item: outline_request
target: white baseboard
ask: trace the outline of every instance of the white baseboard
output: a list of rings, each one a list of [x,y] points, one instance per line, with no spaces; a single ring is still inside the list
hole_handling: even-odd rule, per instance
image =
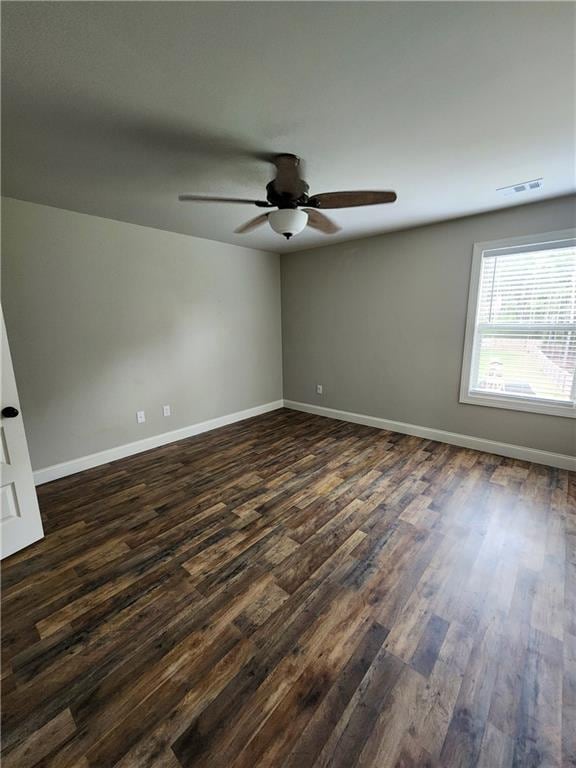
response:
[[[284,399],[284,404],[286,408],[335,419],[364,425],[410,435],[503,456],[573,471],[576,471],[576,458],[567,455],[511,444],[504,443],[462,434],[421,426],[350,412],[293,401]]]
[[[35,485],[39,485],[101,465],[246,419],[273,411],[283,407],[326,417],[411,435],[504,456],[574,471],[576,471],[576,458],[570,456],[451,432],[344,411],[288,400],[279,400],[175,430],[40,469],[34,472]]]
[[[157,435],[47,467],[34,471],[34,480],[36,486],[79,472],[167,444],[209,431],[240,421],[273,411],[283,407],[283,401],[279,400],[251,408]]]

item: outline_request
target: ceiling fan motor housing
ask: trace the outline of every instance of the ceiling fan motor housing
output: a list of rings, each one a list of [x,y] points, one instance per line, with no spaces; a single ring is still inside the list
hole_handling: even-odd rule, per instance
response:
[[[279,192],[276,187],[276,181],[274,180],[268,183],[266,187],[267,195],[267,200],[270,205],[283,209],[288,208],[294,208],[307,204],[308,198],[309,184],[300,179],[296,182],[295,187],[290,191],[283,191]]]
[[[268,214],[268,221],[273,230],[278,233],[289,239],[294,235],[299,233],[306,227],[308,220],[308,215],[305,211],[295,208],[286,208],[275,211]]]

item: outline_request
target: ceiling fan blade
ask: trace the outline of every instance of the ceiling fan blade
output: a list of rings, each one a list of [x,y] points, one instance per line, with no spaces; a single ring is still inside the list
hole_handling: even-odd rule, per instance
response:
[[[265,201],[246,199],[206,196],[202,196],[190,194],[180,194],[177,198],[181,201],[213,202],[226,203],[235,203],[255,205],[259,207],[271,207],[269,203]]]
[[[336,192],[324,193],[316,195],[310,197],[307,204],[315,208],[320,208],[325,209],[364,206],[381,204],[394,202],[397,198],[396,192],[391,191],[340,191]]]
[[[305,208],[303,209],[308,215],[308,221],[307,225],[312,228],[316,229],[326,234],[334,234],[341,229],[336,223],[322,213],[314,209]]]
[[[272,158],[272,162],[276,166],[277,172],[274,182],[274,188],[279,195],[288,195],[296,200],[308,191],[308,186],[301,176],[301,163],[300,158],[292,154],[278,154]]]
[[[235,229],[234,232],[237,234],[241,234],[252,231],[258,227],[266,222],[268,218],[268,214],[261,214]]]

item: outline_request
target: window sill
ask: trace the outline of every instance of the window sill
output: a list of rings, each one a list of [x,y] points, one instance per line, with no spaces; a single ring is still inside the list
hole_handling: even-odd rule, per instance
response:
[[[540,400],[535,400],[521,398],[494,396],[484,393],[467,393],[460,396],[461,403],[534,413],[572,418],[576,418],[576,408],[570,404],[555,404]]]

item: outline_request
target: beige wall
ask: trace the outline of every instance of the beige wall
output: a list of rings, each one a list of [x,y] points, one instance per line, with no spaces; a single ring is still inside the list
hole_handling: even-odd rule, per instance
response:
[[[547,416],[458,403],[471,260],[474,242],[563,229],[576,225],[575,196],[507,210],[282,256],[282,290],[284,397],[288,399],[570,455],[576,454],[576,420],[563,417]],[[315,395],[315,383],[323,384],[324,396]]]
[[[33,467],[40,468],[282,398],[279,256],[273,254],[8,199],[3,201],[2,274],[2,299]],[[146,424],[136,424],[136,410],[146,410]],[[171,404],[173,416],[163,417],[162,405]]]
[[[2,209],[2,298],[33,465],[37,469],[282,398],[279,259],[276,255],[5,198]],[[458,393],[473,242],[567,228],[576,224],[576,201],[573,197],[282,256],[282,320],[285,398],[565,454],[576,454],[576,420],[459,404]],[[146,410],[147,422],[138,426],[135,415],[137,409]],[[163,404],[172,405],[173,417],[162,417]],[[324,396],[315,395],[315,383],[323,383]]]

